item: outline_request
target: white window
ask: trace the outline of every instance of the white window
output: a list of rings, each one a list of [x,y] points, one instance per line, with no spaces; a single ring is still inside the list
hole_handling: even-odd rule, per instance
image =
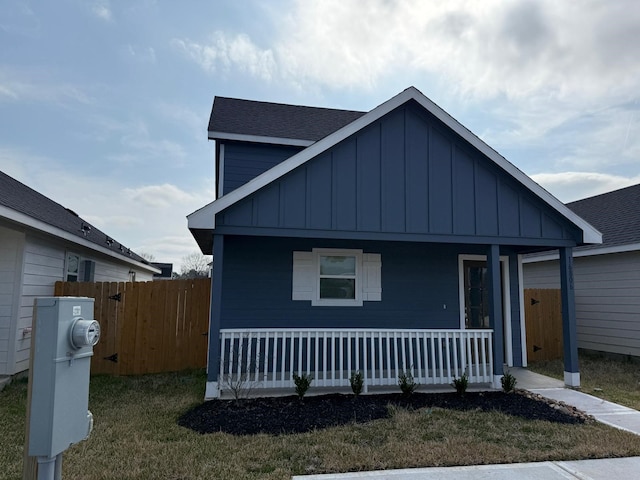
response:
[[[381,301],[381,260],[379,254],[364,253],[360,250],[352,249],[313,249],[313,252],[293,252],[293,267],[292,300],[310,300],[314,306],[362,306],[363,301]]]
[[[79,279],[80,257],[75,254],[69,253],[67,256],[66,267],[66,271],[65,280],[68,282],[77,282]]]

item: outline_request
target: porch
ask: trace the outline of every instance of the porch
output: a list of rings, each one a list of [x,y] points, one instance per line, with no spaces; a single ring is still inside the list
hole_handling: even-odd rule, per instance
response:
[[[494,382],[493,355],[493,329],[459,330],[451,329],[368,329],[325,328],[307,329],[293,328],[271,329],[220,329],[220,359],[218,381],[219,392],[207,392],[207,397],[227,396],[234,390],[259,391],[267,395],[274,392],[294,393],[293,374],[313,376],[312,389],[335,390],[350,389],[350,377],[353,372],[362,372],[365,392],[374,387],[397,387],[399,374],[410,372],[416,383],[422,386],[447,385],[467,372],[470,384],[490,384]]]

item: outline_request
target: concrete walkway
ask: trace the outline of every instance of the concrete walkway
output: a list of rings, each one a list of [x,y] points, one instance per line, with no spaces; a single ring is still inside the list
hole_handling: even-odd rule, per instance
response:
[[[382,480],[534,480],[599,480],[640,478],[640,457],[553,462],[545,462],[457,467],[439,467],[321,475],[295,476],[292,479],[305,480],[371,479]],[[513,368],[509,370],[517,379],[517,387],[525,389],[545,397],[574,406],[592,416],[602,423],[640,435],[640,412],[575,390],[564,388],[563,382],[522,368]]]

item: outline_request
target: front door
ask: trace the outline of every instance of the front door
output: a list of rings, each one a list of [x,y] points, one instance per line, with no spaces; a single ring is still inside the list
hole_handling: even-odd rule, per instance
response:
[[[483,259],[474,258],[472,259],[464,259],[462,263],[462,285],[464,300],[464,329],[491,329],[489,313],[489,286],[487,262]],[[509,310],[506,306],[508,301],[508,285],[505,281],[506,259],[501,258],[500,265],[501,282],[502,304],[498,307],[502,309],[504,323],[503,334],[505,363],[511,364],[511,346],[509,339],[511,330]]]

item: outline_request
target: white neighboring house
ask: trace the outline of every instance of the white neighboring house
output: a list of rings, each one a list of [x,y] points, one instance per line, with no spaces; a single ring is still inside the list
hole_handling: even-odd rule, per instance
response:
[[[13,375],[28,369],[29,361],[33,304],[36,297],[53,296],[55,281],[141,281],[152,280],[153,274],[161,272],[141,257],[82,219],[78,215],[0,171],[0,376]]]
[[[603,233],[603,243],[599,245],[589,245],[574,248],[574,275],[578,348],[640,357],[640,184],[566,204],[569,208]],[[541,254],[532,254],[524,259],[524,288],[560,288],[558,258],[557,251]]]

